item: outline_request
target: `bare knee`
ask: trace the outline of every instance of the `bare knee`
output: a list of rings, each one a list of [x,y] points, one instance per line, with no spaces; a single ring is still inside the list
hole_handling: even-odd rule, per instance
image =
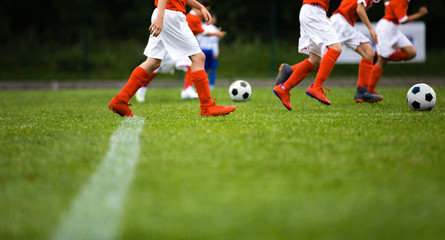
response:
[[[140,68],[141,67],[147,71],[147,72],[151,73],[155,70],[160,67],[161,63],[162,60],[153,58],[147,58],[144,62],[140,64]]]
[[[381,68],[384,68],[386,65],[387,61],[388,60],[380,56],[379,55],[377,61],[375,65],[376,65]]]
[[[340,53],[342,52],[342,48],[340,43],[336,43],[328,46],[329,49],[333,49]]]
[[[417,54],[416,49],[412,46],[407,46],[409,47],[402,48],[402,52],[403,51],[407,54],[408,60],[415,58]]]
[[[407,52],[407,54],[409,59],[411,59],[415,58],[417,54],[416,50],[409,52]]]
[[[195,65],[204,67],[205,60],[205,56],[203,52],[200,52],[194,55],[190,56],[191,62],[192,60],[192,65]]]
[[[375,55],[375,52],[369,44],[370,43],[362,43],[364,44],[360,44],[355,51],[361,55],[363,59],[369,60],[373,60]]]

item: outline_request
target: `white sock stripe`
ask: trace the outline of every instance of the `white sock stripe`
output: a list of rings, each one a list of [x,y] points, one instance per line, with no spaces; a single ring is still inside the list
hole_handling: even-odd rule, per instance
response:
[[[139,157],[140,146],[139,145],[139,135],[145,122],[144,118],[136,117],[125,119],[117,130],[115,131],[110,139],[110,148],[97,170],[91,177],[89,181],[74,200],[70,209],[61,221],[61,224],[55,233],[53,239],[115,239],[117,234],[118,229],[127,190],[133,178],[133,171]]]

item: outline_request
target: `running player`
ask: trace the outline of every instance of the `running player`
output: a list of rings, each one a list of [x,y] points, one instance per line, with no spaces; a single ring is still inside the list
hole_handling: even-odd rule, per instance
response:
[[[152,23],[149,29],[151,35],[146,49],[144,53],[148,56],[145,61],[135,68],[126,84],[123,88],[110,102],[109,109],[122,116],[132,117],[133,115],[129,107],[129,101],[143,84],[148,81],[150,75],[155,69],[159,68],[163,58],[168,54],[174,59],[180,59],[185,56],[189,57],[191,61],[191,78],[196,88],[200,102],[201,116],[219,116],[228,114],[234,111],[237,107],[231,106],[228,107],[216,105],[211,97],[207,75],[204,69],[205,56],[200,49],[197,41],[189,27],[185,17],[186,9],[186,5],[199,10],[208,25],[211,21],[211,16],[205,7],[195,0],[155,0],[155,5],[157,8],[153,11],[152,18]]]
[[[400,31],[400,25],[419,19],[428,13],[427,7],[421,7],[417,13],[408,16],[407,13],[409,2],[411,0],[385,0],[385,16],[377,23],[376,30],[378,37],[377,51],[378,57],[376,64],[373,66],[371,79],[368,85],[368,91],[375,94],[375,88],[383,72],[383,69],[388,61],[406,61],[412,59],[416,56],[416,50],[408,38]]]
[[[333,14],[330,19],[331,19],[333,28],[337,31],[341,44],[345,45],[362,56],[359,66],[357,86],[357,90],[354,96],[354,100],[357,102],[375,102],[383,100],[383,97],[367,91],[367,85],[370,80],[373,66],[373,60],[375,55],[374,51],[369,43],[369,39],[362,33],[354,28],[355,22],[360,18],[367,28],[374,42],[378,43],[377,35],[372,26],[365,11],[381,0],[343,0],[337,10]]]
[[[309,54],[308,58],[301,62],[292,66],[285,64],[281,64],[277,79],[277,83],[284,82],[275,87],[273,91],[287,109],[292,110],[290,102],[290,90],[298,84],[313,71],[318,70],[314,83],[309,86],[306,91],[307,95],[316,99],[322,103],[328,105],[332,103],[327,99],[323,89],[323,84],[331,72],[342,50],[340,42],[336,32],[326,15],[329,7],[329,0],[304,0],[300,12],[300,28],[299,53]],[[325,52],[327,46],[328,50]]]
[[[181,99],[192,99],[199,98],[193,87],[193,82],[191,78],[191,63],[188,57],[176,60],[173,59],[167,54],[163,60],[159,69],[156,69],[150,76],[150,80],[137,91],[136,95],[136,99],[139,103],[145,101],[145,95],[147,86],[152,79],[156,77],[159,72],[167,72],[174,73],[175,68],[179,70],[185,71],[184,86],[181,92]],[[226,32],[224,32],[219,29],[216,31],[206,31],[203,26],[202,22],[203,18],[202,14],[198,8],[192,8],[190,12],[186,16],[186,20],[194,35],[198,37],[199,36],[215,37],[219,39],[225,36]],[[208,10],[210,10],[210,4],[208,0],[196,0],[201,4]],[[206,62],[208,61],[206,56]]]

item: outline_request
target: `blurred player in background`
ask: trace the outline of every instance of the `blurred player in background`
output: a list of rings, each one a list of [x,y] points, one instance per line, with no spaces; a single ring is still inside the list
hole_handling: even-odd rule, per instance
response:
[[[155,4],[157,8],[153,11],[152,18],[152,23],[149,29],[151,35],[144,53],[148,57],[145,61],[135,68],[126,84],[123,88],[109,103],[109,109],[122,116],[132,117],[133,115],[129,107],[129,101],[134,95],[138,89],[148,81],[150,74],[160,67],[162,60],[168,54],[173,60],[181,59],[185,56],[189,57],[192,63],[191,68],[190,77],[196,88],[200,102],[201,116],[219,116],[228,114],[236,109],[233,105],[228,107],[216,105],[212,100],[209,88],[209,82],[204,68],[205,56],[202,52],[197,41],[186,20],[186,5],[198,10],[206,21],[206,25],[211,23],[211,16],[207,9],[201,4],[195,0],[155,0]]]
[[[332,25],[337,32],[340,41],[342,45],[345,45],[362,56],[359,66],[357,86],[357,90],[354,96],[354,100],[357,102],[375,102],[383,100],[383,96],[368,92],[367,87],[369,80],[370,82],[373,66],[373,60],[375,55],[374,51],[369,43],[369,39],[362,33],[354,28],[355,23],[359,18],[363,22],[368,29],[372,39],[376,43],[378,43],[377,35],[372,26],[365,11],[381,0],[343,0],[338,8],[331,17]]]
[[[219,46],[220,38],[216,36],[197,35],[199,46],[200,44],[201,49],[206,56],[205,68],[207,73],[209,77],[209,83],[210,89],[214,89],[216,78],[216,71],[218,68]],[[215,26],[217,22],[217,17],[214,12],[211,12],[212,18],[212,23],[208,25],[203,24],[203,29],[209,33],[214,33],[222,30]]]
[[[368,91],[377,95],[375,88],[383,72],[383,69],[388,61],[406,61],[412,59],[416,56],[416,51],[409,39],[401,32],[400,25],[419,19],[428,13],[427,7],[421,7],[417,13],[408,16],[407,13],[409,2],[411,0],[385,0],[385,16],[377,23],[376,30],[378,37],[377,51],[378,57],[376,64],[373,66],[371,79],[368,85]]]
[[[329,0],[304,0],[299,15],[300,23],[299,53],[309,54],[308,58],[301,62],[292,66],[285,64],[281,64],[276,81],[279,85],[276,86],[273,91],[287,109],[292,110],[290,102],[290,90],[298,84],[313,71],[318,70],[314,83],[307,88],[306,93],[309,96],[316,99],[322,103],[328,105],[332,103],[327,99],[323,89],[323,84],[331,72],[342,50],[342,48],[337,34],[326,15],[329,7]],[[328,49],[325,53],[326,48]]]

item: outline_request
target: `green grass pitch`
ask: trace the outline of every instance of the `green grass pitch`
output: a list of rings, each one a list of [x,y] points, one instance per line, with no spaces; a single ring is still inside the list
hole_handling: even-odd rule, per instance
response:
[[[132,110],[134,114],[146,119],[139,138],[140,152],[133,179],[127,191],[116,239],[364,239],[443,239],[445,229],[445,87],[436,87],[437,103],[432,111],[414,112],[406,105],[406,93],[409,87],[389,87],[377,89],[385,98],[382,102],[373,104],[357,104],[353,101],[354,87],[332,87],[327,96],[333,105],[326,106],[306,96],[303,88],[295,88],[290,94],[294,111],[287,111],[272,92],[272,88],[253,87],[253,97],[246,103],[234,103],[229,99],[226,87],[211,90],[217,104],[238,106],[236,111],[224,117],[200,117],[198,100],[186,101],[180,100],[180,88],[149,88],[147,103],[134,103]],[[117,89],[99,90],[44,90],[0,91],[1,108],[0,113],[0,239],[51,239],[61,220],[84,185],[97,169],[110,147],[110,137],[124,120],[107,109],[108,102],[117,93]]]

